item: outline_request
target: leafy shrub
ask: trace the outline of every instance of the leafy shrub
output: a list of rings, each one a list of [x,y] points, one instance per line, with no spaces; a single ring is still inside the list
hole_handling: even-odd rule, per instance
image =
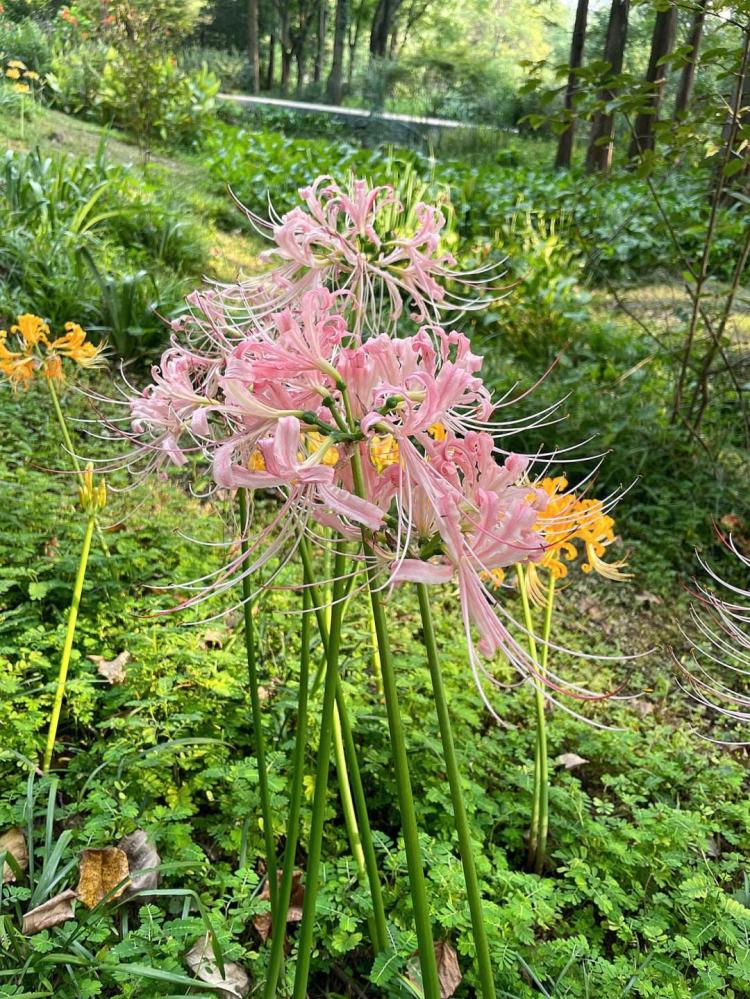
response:
[[[69,46],[57,46],[52,57],[49,83],[52,103],[66,113],[96,118],[96,102],[107,57],[108,48],[105,43],[89,40]]]
[[[178,216],[179,207],[156,202],[154,188],[128,168],[108,163],[102,150],[95,160],[44,157],[39,153],[7,153],[0,163],[0,209],[6,222],[0,234],[0,313],[6,316],[32,310],[59,325],[73,318],[111,338],[122,355],[138,354],[158,344],[164,337],[163,323],[155,311],[167,316],[180,306],[186,278],[202,271],[206,252],[202,234]]]
[[[5,62],[12,59],[19,60],[40,74],[46,74],[52,66],[53,43],[51,33],[30,17],[15,21],[11,20],[0,11],[0,61]]]
[[[189,45],[179,50],[176,55],[179,68],[188,75],[196,73],[204,68],[220,80],[221,89],[227,91],[242,91],[247,89],[249,82],[249,63],[246,55],[236,49],[223,49],[194,45]]]
[[[95,100],[101,118],[132,133],[141,146],[148,147],[156,139],[176,145],[188,145],[199,140],[211,123],[210,115],[220,82],[204,65],[197,71],[189,74],[179,69],[174,56],[152,53],[146,58],[139,58],[139,53],[129,48],[108,50]]]

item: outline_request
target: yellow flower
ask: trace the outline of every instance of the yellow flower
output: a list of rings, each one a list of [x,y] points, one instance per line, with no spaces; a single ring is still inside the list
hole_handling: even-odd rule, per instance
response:
[[[545,539],[545,553],[540,565],[550,570],[556,579],[564,578],[569,570],[562,558],[569,562],[575,561],[578,554],[576,547],[572,542],[578,525],[578,513],[579,503],[574,494],[565,492],[569,482],[563,477],[544,479],[538,486],[547,493],[549,499],[545,511],[541,513],[536,526]]]
[[[10,60],[7,64],[9,68],[13,68],[21,70],[25,70],[26,68],[25,64],[19,60]]]
[[[4,374],[14,389],[20,386],[26,388],[34,376],[35,359],[32,354],[12,351],[6,347],[7,334],[6,330],[0,330],[0,373]]]
[[[501,586],[505,578],[505,570],[501,568],[495,568],[495,569],[480,572],[480,579],[495,589]]]
[[[30,80],[35,81],[39,80],[39,75],[36,71],[28,70],[23,73],[23,77]]]
[[[438,442],[442,442],[446,440],[447,436],[447,431],[444,425],[440,422],[437,422],[428,427],[428,433],[432,438]]]
[[[17,324],[12,327],[11,331],[22,338],[27,347],[34,348],[40,341],[49,347],[49,341],[48,339],[50,331],[49,326],[38,316],[31,314],[24,314],[17,317]]]
[[[18,80],[21,74],[20,69],[15,67],[9,67],[5,72],[6,77],[13,80]]]
[[[370,439],[368,447],[369,459],[379,475],[388,467],[399,463],[400,457],[398,443],[391,434],[386,434],[382,435],[375,435]]]
[[[48,349],[71,359],[80,366],[86,368],[93,367],[101,363],[101,355],[103,348],[103,344],[95,345],[86,340],[86,333],[77,323],[67,322],[65,326],[66,333],[51,343]]]
[[[588,561],[580,565],[584,573],[595,571],[607,579],[618,580],[629,578],[631,574],[621,571],[628,561],[624,558],[612,563],[604,562],[602,558],[607,548],[615,539],[613,518],[604,513],[601,500],[580,500],[581,522],[577,536],[584,541]]]
[[[25,94],[27,94],[30,92],[30,88],[28,84],[24,83],[14,83],[13,88],[14,92]]]

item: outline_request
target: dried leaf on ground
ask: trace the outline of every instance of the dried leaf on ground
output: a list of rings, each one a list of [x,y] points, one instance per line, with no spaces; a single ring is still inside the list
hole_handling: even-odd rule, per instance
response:
[[[128,858],[122,849],[115,847],[84,850],[81,856],[77,894],[84,905],[90,909],[99,903],[105,896],[109,896],[109,900],[119,897],[124,893],[126,885],[120,884],[129,874]],[[121,886],[117,890],[113,891],[117,885]]]
[[[161,858],[154,845],[144,830],[139,829],[120,840],[117,847],[125,853],[131,875],[131,879],[125,887],[125,894],[130,895],[136,892],[157,889],[159,881],[159,872],[151,868],[158,868],[161,863]]]
[[[97,672],[107,680],[111,685],[118,685],[124,683],[126,679],[126,665],[131,661],[131,653],[125,650],[112,660],[107,660],[103,657],[99,655],[89,655],[88,657],[97,667]]]
[[[11,856],[22,871],[26,870],[28,866],[28,850],[25,837],[20,827],[14,827],[0,835],[0,853],[6,853]],[[2,879],[3,884],[15,882],[17,878],[16,873],[12,866],[6,861],[3,866]]]
[[[567,769],[570,770],[589,762],[588,760],[574,753],[565,753],[558,756],[555,761],[558,765],[563,766]]]
[[[293,874],[289,908],[287,915],[287,924],[301,921],[304,901],[304,887],[302,883],[303,874],[302,870],[295,870]],[[254,917],[253,925],[264,943],[271,934],[272,925],[270,910]],[[259,899],[270,902],[270,886],[267,878]],[[278,871],[278,881],[281,882],[282,872]]]
[[[437,966],[440,989],[440,999],[451,999],[461,983],[462,978],[456,950],[446,939],[435,943],[434,948]],[[409,963],[409,971],[406,977],[420,988],[421,976],[417,954],[414,955]]]
[[[29,936],[53,927],[74,918],[72,903],[77,894],[70,888],[25,914],[23,918],[22,929],[23,934]]]
[[[200,643],[202,648],[206,650],[215,649],[222,649],[225,637],[223,632],[217,629],[209,629],[206,630]]]
[[[207,934],[198,940],[185,957],[186,964],[195,977],[204,983],[218,987],[217,995],[225,999],[243,999],[250,993],[250,979],[248,973],[237,963],[229,961],[224,961],[224,973],[223,976],[217,965],[210,936]]]

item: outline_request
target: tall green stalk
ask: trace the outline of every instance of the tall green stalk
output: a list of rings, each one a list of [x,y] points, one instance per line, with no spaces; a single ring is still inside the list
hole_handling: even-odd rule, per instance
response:
[[[83,485],[83,472],[75,452],[74,447],[67,423],[52,379],[48,378],[45,380],[49,390],[65,447],[69,454],[72,465],[81,485]],[[95,524],[97,537],[105,556],[110,557],[110,552],[97,518]]]
[[[262,716],[257,669],[254,625],[252,617],[252,581],[248,575],[244,573],[242,581],[244,624],[244,634],[250,692],[254,747],[258,771],[259,789],[266,857],[266,871],[269,885],[272,919],[275,913],[278,891],[276,853],[265,750],[262,722]],[[240,488],[238,492],[240,512],[241,550],[244,555],[248,552],[249,501],[246,489]]]
[[[426,999],[440,999],[441,993],[432,934],[432,929],[408,763],[408,756],[399,707],[396,681],[390,647],[386,617],[378,586],[374,555],[367,532],[363,529],[363,550],[367,565],[368,581],[382,674],[384,697],[389,729],[411,892],[423,989]],[[355,443],[352,458],[354,492],[364,499],[366,494],[360,453]],[[347,395],[344,393],[348,421],[353,426],[353,421]]]
[[[287,919],[293,881],[296,851],[299,837],[299,822],[304,781],[304,768],[307,737],[307,716],[310,666],[311,598],[306,587],[303,591],[303,603],[297,721],[290,787],[285,849],[276,912],[273,916],[271,947],[269,965],[263,999],[274,999],[279,976],[283,961]]]
[[[345,570],[345,555],[339,543],[334,560],[334,582],[330,629],[326,652],[326,669],[318,751],[312,816],[305,881],[305,892],[302,921],[298,943],[298,953],[293,993],[294,999],[305,999],[312,955],[320,862],[328,785],[334,709],[337,683],[342,611],[343,577]]]
[[[56,692],[50,722],[42,769],[47,774],[51,763],[62,706],[77,620],[95,524],[95,515],[92,511],[88,517],[68,618],[65,641],[59,669]]]
[[[350,718],[341,681],[337,676],[336,703],[346,761],[359,824],[359,836],[363,853],[373,909],[373,919],[370,928],[374,952],[381,952],[388,944],[388,934],[379,872],[367,807],[367,802],[360,771]],[[308,543],[304,540],[299,546],[305,572],[305,584],[311,595],[323,647],[327,650],[329,638],[329,623],[313,579],[313,568]],[[342,606],[342,622],[348,603],[348,595]]]
[[[550,573],[542,638],[543,642],[542,652],[539,656],[535,639],[533,619],[527,591],[525,573],[522,567],[518,565],[517,570],[524,622],[527,631],[530,656],[539,669],[540,676],[534,678],[534,693],[536,729],[535,761],[532,812],[529,837],[528,864],[532,866],[537,874],[541,874],[545,862],[548,831],[549,799],[549,772],[545,708],[546,700],[542,678],[547,666],[555,586],[555,577]]]
[[[440,664],[427,586],[421,583],[417,587],[422,624],[435,704],[452,801],[456,829],[471,917],[482,996],[486,999],[493,999],[496,995],[484,918],[482,901],[473,854],[470,831],[464,802],[446,694]]]

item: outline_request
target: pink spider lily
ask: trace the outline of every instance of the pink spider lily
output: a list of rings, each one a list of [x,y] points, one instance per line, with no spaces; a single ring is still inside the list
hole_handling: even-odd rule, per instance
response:
[[[259,319],[294,300],[310,288],[319,285],[349,292],[350,324],[356,331],[394,332],[407,302],[411,306],[411,318],[420,323],[439,322],[441,315],[455,315],[485,307],[491,299],[485,294],[494,265],[464,273],[457,271],[455,258],[441,246],[446,217],[438,207],[420,202],[407,214],[394,189],[386,185],[370,188],[366,181],[353,179],[345,189],[328,177],[320,177],[310,186],[299,190],[302,204],[280,217],[272,212],[270,222],[245,209],[257,230],[276,244],[264,254],[266,259],[281,261],[273,271],[224,290],[222,298],[229,315],[240,307]],[[470,296],[453,293],[446,285],[465,287]]]
[[[690,646],[689,663],[678,663],[693,696],[702,706],[710,709],[729,721],[744,723],[750,722],[750,696],[732,684],[732,678],[744,683],[750,675],[750,585],[736,585],[726,580],[700,558],[700,563],[710,579],[711,587],[696,583],[695,600],[690,611],[691,621],[697,633],[696,638],[682,630]],[[750,558],[741,552],[733,538],[720,538],[745,572],[750,576]],[[729,745],[745,745],[724,740],[714,740]]]

